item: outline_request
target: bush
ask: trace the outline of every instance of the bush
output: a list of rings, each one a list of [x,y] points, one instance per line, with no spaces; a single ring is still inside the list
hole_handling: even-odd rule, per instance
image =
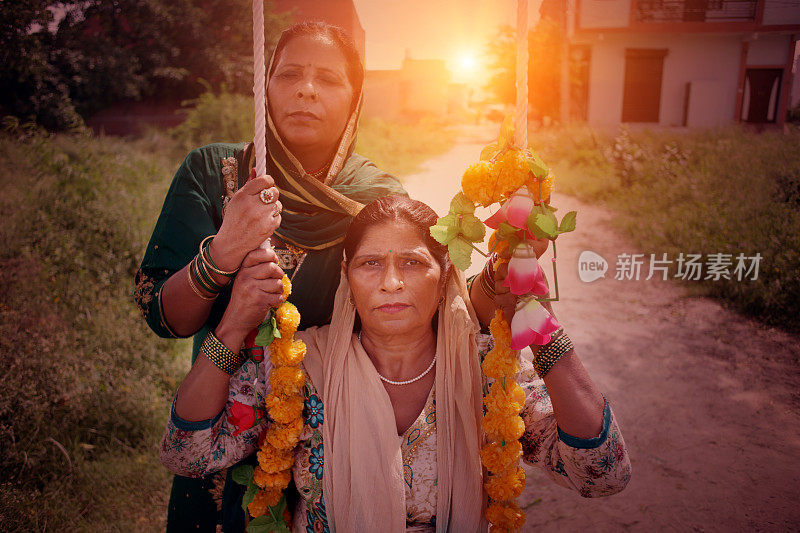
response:
[[[164,138],[134,142],[78,136],[22,136],[22,141],[7,134],[0,136],[0,159],[5,169],[1,205],[5,218],[0,234],[4,246],[0,254],[0,395],[0,486],[0,514],[4,530],[56,530],[129,529],[141,519],[152,521],[154,504],[141,498],[164,498],[169,481],[165,471],[158,467],[156,448],[168,411],[169,401],[186,368],[186,358],[177,357],[187,346],[157,339],[146,327],[131,297],[133,277],[159,207],[180,156],[164,149]],[[154,513],[163,515],[163,501]]]
[[[800,130],[793,128],[786,135],[776,132],[755,133],[733,127],[712,131],[683,133],[646,131],[633,133],[623,130],[614,138],[596,134],[585,128],[546,129],[531,136],[531,143],[555,169],[557,190],[577,196],[584,200],[604,203],[617,213],[616,223],[647,253],[667,253],[672,260],[680,253],[724,253],[762,256],[758,278],[754,281],[721,280],[691,281],[706,293],[729,302],[736,308],[769,324],[800,332],[800,195]]]

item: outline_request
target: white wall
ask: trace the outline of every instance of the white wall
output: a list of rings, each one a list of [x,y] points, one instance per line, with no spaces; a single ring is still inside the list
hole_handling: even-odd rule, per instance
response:
[[[598,28],[621,27],[627,27],[629,23],[631,0],[582,0],[580,3],[580,11],[578,14],[578,27],[583,28]]]
[[[755,39],[749,40],[747,63],[750,66],[765,65],[778,65],[782,66],[786,64],[789,52],[789,39],[788,35],[771,35],[759,34]]]
[[[609,34],[594,42],[591,54],[589,104],[588,120],[590,124],[607,127],[619,124],[621,120],[624,86],[625,48],[642,48],[667,49],[668,53],[664,60],[659,119],[660,126],[682,126],[686,86],[687,82],[716,82],[697,84],[704,87],[703,94],[708,95],[708,87],[714,87],[717,93],[713,108],[707,110],[714,116],[708,117],[694,109],[693,116],[703,117],[702,121],[705,125],[733,123],[741,53],[741,35],[615,35]]]

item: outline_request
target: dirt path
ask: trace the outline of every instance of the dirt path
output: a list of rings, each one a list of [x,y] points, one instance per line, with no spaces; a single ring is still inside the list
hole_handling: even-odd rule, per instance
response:
[[[633,479],[621,494],[592,501],[554,485],[534,468],[529,468],[528,486],[519,503],[529,508],[525,530],[590,531],[742,531],[783,531],[800,529],[800,506],[795,491],[800,475],[800,339],[761,325],[728,310],[714,300],[690,295],[689,287],[655,277],[647,282],[646,263],[640,280],[620,281],[614,279],[618,253],[644,253],[610,228],[608,210],[555,193],[552,202],[562,212],[578,210],[577,230],[557,240],[561,300],[553,308],[576,346],[576,350],[593,379],[611,403],[623,431],[633,465]],[[478,159],[480,149],[495,133],[472,130],[448,153],[429,161],[422,171],[405,179],[410,195],[429,203],[441,214],[447,211],[447,201],[458,190],[462,170]],[[607,277],[587,284],[578,279],[577,258],[582,250],[593,250],[609,262]],[[473,262],[480,264],[482,258],[473,253]]]

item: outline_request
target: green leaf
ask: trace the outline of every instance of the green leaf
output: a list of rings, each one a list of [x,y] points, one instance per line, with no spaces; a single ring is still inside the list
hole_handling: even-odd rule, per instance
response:
[[[248,512],[248,506],[252,501],[257,493],[258,489],[257,485],[251,481],[246,490],[245,494],[243,495],[242,506],[243,511]]]
[[[486,228],[482,221],[472,215],[464,215],[460,224],[463,235],[468,240],[472,242],[482,242],[485,236]]]
[[[546,177],[549,172],[549,168],[547,166],[540,157],[533,153],[528,153],[526,158],[529,168],[535,177],[540,179]]]
[[[558,234],[558,229],[556,224],[553,219],[541,214],[536,214],[533,227],[538,229],[546,235],[546,238],[556,238]],[[536,234],[532,227],[531,229],[532,233]]]
[[[442,244],[447,244],[458,235],[459,231],[457,226],[451,225],[449,226],[435,225],[430,227],[430,233],[433,239]]]
[[[471,265],[471,258],[472,248],[469,243],[461,238],[456,238],[448,244],[448,248],[450,259],[453,265],[463,271],[464,271]]]
[[[571,211],[566,213],[562,219],[560,225],[558,229],[559,233],[564,233],[569,232],[574,230],[576,226],[576,221],[577,211]]]
[[[268,346],[274,338],[280,338],[280,335],[274,315],[274,314],[271,310],[269,316],[258,326],[258,333],[255,339],[255,344],[259,346]]]
[[[248,486],[251,482],[253,475],[254,467],[250,465],[243,464],[234,468],[232,472],[232,479],[237,483],[244,486]]]
[[[482,149],[480,155],[480,159],[488,161],[492,159],[500,150],[500,144],[497,142],[493,142]]]
[[[461,192],[460,192],[453,197],[450,206],[450,214],[473,214],[475,210],[475,204]]]
[[[509,115],[505,117],[505,118],[501,127],[500,137],[499,142],[501,150],[505,148],[514,146],[514,125],[513,118]]]
[[[284,511],[286,507],[286,503],[285,496],[282,496],[280,501],[275,505],[269,508],[267,513],[250,521],[246,530],[249,533],[291,533],[283,517]]]

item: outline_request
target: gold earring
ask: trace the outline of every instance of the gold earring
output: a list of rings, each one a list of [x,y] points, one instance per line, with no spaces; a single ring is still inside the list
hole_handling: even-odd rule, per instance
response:
[[[355,306],[354,301],[351,295],[349,298],[348,296],[348,300],[351,305]]]

